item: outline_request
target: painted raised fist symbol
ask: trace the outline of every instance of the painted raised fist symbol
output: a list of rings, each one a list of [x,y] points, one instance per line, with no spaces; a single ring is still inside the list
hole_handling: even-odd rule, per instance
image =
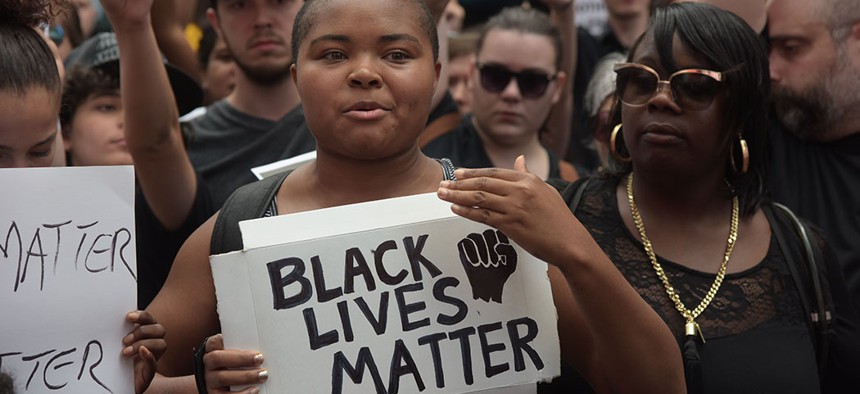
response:
[[[487,229],[482,234],[472,233],[458,243],[459,256],[471,285],[474,299],[480,298],[485,301],[494,301],[502,304],[502,294],[506,281],[516,269],[517,263],[517,254],[506,235],[499,230]]]

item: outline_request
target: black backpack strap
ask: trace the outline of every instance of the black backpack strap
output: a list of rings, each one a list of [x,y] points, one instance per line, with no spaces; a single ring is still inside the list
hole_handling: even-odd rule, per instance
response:
[[[812,233],[809,227],[794,214],[789,208],[777,203],[772,203],[772,207],[765,206],[764,211],[772,225],[774,235],[785,256],[789,270],[797,286],[804,311],[807,318],[807,325],[814,340],[820,376],[823,376],[824,369],[827,363],[829,342],[828,335],[828,327],[831,321],[832,317],[828,302],[825,295],[830,290],[823,284],[821,271],[824,267],[823,255],[817,242],[810,239]],[[776,218],[777,211],[785,221]],[[794,240],[800,240],[799,244]]]
[[[265,213],[281,184],[290,172],[268,177],[256,182],[242,186],[233,192],[219,212],[214,227],[210,243],[210,256],[244,249],[238,224],[241,221],[263,217]]]
[[[580,179],[575,182],[570,184],[561,191],[562,197],[569,207],[572,213],[576,214],[576,212],[586,189],[592,178],[588,178]]]

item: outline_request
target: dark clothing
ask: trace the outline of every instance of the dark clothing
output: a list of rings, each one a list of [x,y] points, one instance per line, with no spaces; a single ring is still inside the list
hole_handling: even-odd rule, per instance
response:
[[[467,114],[457,128],[437,138],[426,145],[422,150],[425,155],[434,158],[449,158],[456,167],[473,168],[482,168],[495,167],[484,149],[482,141],[472,121],[472,116]],[[549,150],[547,150],[550,162],[549,178],[560,178],[560,171],[559,162]]]
[[[176,255],[186,239],[204,222],[214,213],[215,209],[212,205],[207,191],[198,175],[198,188],[187,218],[176,230],[172,231],[165,229],[152,212],[139,187],[136,189],[135,211],[138,287],[138,309],[145,309],[157,294],[166,280]]]
[[[220,100],[209,107],[206,114],[194,119],[183,125],[183,130],[186,134],[186,145],[190,160],[209,188],[214,206],[220,207],[229,195],[238,187],[257,180],[250,170],[255,167],[292,157],[314,150],[316,145],[315,139],[307,126],[301,105],[276,122],[255,117],[241,112],[229,105],[226,100]]]
[[[786,205],[798,214],[821,227],[828,242],[835,253],[845,276],[845,280],[853,301],[854,308],[860,310],[860,132],[837,141],[825,143],[803,142],[778,125],[771,127],[772,158],[769,180],[773,199]]]
[[[595,171],[600,165],[599,154],[590,146],[593,139],[593,127],[590,116],[584,106],[587,87],[594,74],[595,68],[601,58],[612,52],[626,53],[627,49],[623,47],[610,28],[601,38],[594,37],[586,30],[578,27],[577,34],[577,42],[578,48],[575,73],[572,79],[574,104],[571,134],[565,160],[574,164],[579,172],[584,176]]]
[[[704,393],[820,393],[815,349],[795,281],[792,276],[783,250],[772,235],[767,254],[760,263],[742,272],[727,274],[714,299],[696,320],[706,339],[701,352]],[[576,216],[619,270],[643,298],[664,320],[679,342],[683,344],[685,321],[669,298],[661,281],[656,275],[642,244],[627,228],[619,212],[616,194],[617,179],[593,178],[576,210]],[[849,305],[843,282],[830,274],[835,323],[829,349],[828,379],[831,373],[841,373],[842,387],[858,387],[855,373],[845,374],[860,355],[856,317]],[[697,304],[713,283],[715,274],[697,271],[656,256],[670,282],[688,306]],[[771,227],[786,225],[770,222]],[[820,237],[814,237],[822,245]]]

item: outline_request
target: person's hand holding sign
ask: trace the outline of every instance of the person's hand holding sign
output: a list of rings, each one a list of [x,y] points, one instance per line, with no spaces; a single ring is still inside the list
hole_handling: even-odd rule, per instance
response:
[[[249,386],[238,392],[248,394],[258,392],[257,385],[266,381],[268,377],[268,371],[261,367],[264,361],[263,355],[258,352],[245,350],[225,349],[222,333],[206,338],[195,354],[195,376],[199,391],[214,394],[226,393],[231,392],[230,386]],[[200,389],[205,386],[205,391]]]
[[[126,314],[126,320],[134,325],[134,329],[123,338],[123,344],[122,357],[133,359],[134,367],[134,384],[136,393],[143,393],[149,386],[155,376],[158,358],[165,352],[167,345],[164,339],[165,333],[164,327],[158,323],[150,313],[143,311],[135,311]]]
[[[472,286],[473,298],[502,303],[502,291],[507,280],[516,269],[517,261],[517,254],[506,235],[497,230],[487,229],[482,234],[472,233],[458,243],[459,256],[468,278]]]

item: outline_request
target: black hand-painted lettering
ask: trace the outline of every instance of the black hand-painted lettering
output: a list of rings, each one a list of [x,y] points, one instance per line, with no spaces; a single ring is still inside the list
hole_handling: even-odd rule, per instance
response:
[[[375,251],[374,249],[374,261],[377,274],[382,282],[390,286],[394,286],[400,284],[406,277],[408,273],[404,268],[394,276],[390,275],[385,268],[383,258],[384,253],[389,250],[397,250],[397,243],[393,240],[388,240],[379,245]]]
[[[508,363],[493,365],[491,359],[491,353],[502,351],[506,349],[505,343],[489,343],[487,334],[494,331],[500,330],[502,327],[501,321],[478,326],[478,332],[485,368],[485,376],[489,378],[511,369]]]
[[[339,342],[339,335],[337,331],[333,329],[321,335],[319,333],[319,329],[316,317],[313,308],[307,308],[303,310],[303,315],[309,341],[309,346],[311,350],[316,350],[321,348]]]
[[[91,245],[85,257],[84,262],[84,266],[87,271],[93,273],[97,273],[105,270],[110,267],[110,262],[103,267],[99,268],[90,268],[90,256],[93,254],[97,255],[102,254],[111,250],[111,248],[107,247],[99,249],[96,249],[96,246],[103,238],[108,237],[107,241],[111,242],[112,237],[111,234],[99,234],[95,239]]]
[[[453,277],[444,277],[434,282],[433,292],[434,298],[439,301],[453,306],[457,308],[457,312],[453,315],[447,315],[440,313],[437,318],[437,323],[444,325],[454,325],[459,323],[465,319],[468,313],[468,307],[466,303],[460,299],[445,294],[445,289],[449,287],[455,288],[460,284],[459,280]]]
[[[102,362],[103,356],[103,348],[100,342],[96,340],[92,340],[86,345],[83,356],[82,361],[81,369],[78,375],[78,379],[79,381],[86,366],[91,346],[95,346],[98,351],[98,358],[95,363],[90,366],[89,370],[89,374],[92,379],[109,393],[113,392],[105,384],[101,382],[95,374],[95,368]]]
[[[426,326],[430,326],[430,320],[426,317],[414,322],[410,322],[409,315],[416,312],[422,311],[426,309],[426,303],[422,301],[411,303],[407,303],[405,297],[405,293],[419,291],[423,290],[423,283],[421,282],[414,283],[402,286],[395,289],[395,296],[403,331],[406,332]]]
[[[43,356],[47,355],[56,351],[56,349],[52,349],[35,355],[22,357],[22,361],[28,362],[39,359]],[[30,389],[29,388],[32,380],[40,365],[40,361],[36,361],[35,365],[28,378],[25,385],[25,391]]]
[[[364,278],[365,284],[368,291],[374,291],[376,288],[376,284],[369,266],[359,248],[349,248],[345,254],[344,290],[344,294],[350,294],[354,292],[354,286],[355,278],[360,275]]]
[[[538,371],[544,369],[544,364],[537,351],[528,344],[538,336],[539,328],[536,322],[532,319],[527,317],[522,318],[516,319],[507,322],[507,327],[514,356],[514,361],[515,371],[520,372],[526,368],[524,363],[523,350],[527,353]],[[524,336],[520,336],[518,326],[523,325],[527,328]]]
[[[381,335],[385,333],[387,328],[387,323],[389,300],[389,292],[381,292],[380,296],[378,318],[375,317],[369,306],[362,296],[354,300],[361,311],[371,325],[377,335]]]
[[[88,235],[85,231],[82,233],[80,241],[76,251],[75,258],[75,268],[77,271],[79,260],[80,254],[83,249],[83,245]],[[75,226],[80,230],[84,230],[97,224],[98,224],[98,220],[94,222],[89,224]]]
[[[378,370],[377,366],[368,347],[362,347],[359,351],[354,368],[341,350],[334,354],[332,368],[332,394],[341,394],[343,391],[343,374],[345,371],[353,383],[359,384],[362,382],[365,370],[368,369],[378,394],[386,394],[386,389]]]
[[[421,254],[424,246],[429,235],[425,234],[420,236],[419,236],[417,245],[413,242],[413,237],[409,236],[403,239],[405,249],[413,274],[413,279],[417,282],[423,281],[423,275],[421,271],[421,266],[427,269],[428,273],[434,278],[443,272],[433,263]]]
[[[114,233],[112,246],[111,267],[111,271],[114,271],[115,260],[118,253],[120,260],[136,282],[137,280],[136,269],[133,269],[130,265],[125,255],[125,251],[131,242],[132,234],[127,228],[121,228]],[[125,240],[119,248],[117,249],[118,240],[120,235],[121,234],[125,235]]]
[[[0,249],[2,251],[4,259],[8,259],[10,246],[9,244],[10,238],[14,232],[17,240],[18,256],[16,264],[17,270],[13,291],[16,293],[20,282],[22,284],[22,266],[24,249],[23,248],[23,243],[19,229],[16,223],[13,220],[7,232],[4,244]]]
[[[27,270],[29,266],[30,258],[33,257],[39,258],[41,270],[40,273],[40,291],[44,289],[45,273],[45,257],[47,256],[44,252],[42,246],[40,233],[40,229],[37,228],[27,252],[27,256],[24,268],[24,273],[21,278],[22,282],[25,280]],[[38,253],[34,252],[34,246],[38,246]]]
[[[290,257],[266,263],[273,293],[273,306],[275,310],[289,309],[305,303],[311,298],[313,292],[310,281],[304,276],[305,270],[305,264],[299,257]],[[298,283],[300,289],[294,296],[286,297],[284,289],[294,283]],[[282,274],[284,267],[293,267],[289,274],[285,275]]]
[[[43,373],[43,381],[46,387],[51,390],[57,390],[61,389],[66,386],[68,382],[57,385],[49,383],[48,380],[47,373],[49,368],[57,359],[61,357],[75,352],[78,348],[74,348],[61,352],[53,356],[48,362],[45,366]],[[56,370],[66,366],[72,364],[72,362],[64,362],[66,363],[61,363],[53,367],[54,370]]]
[[[473,372],[471,356],[470,336],[475,334],[476,332],[475,328],[470,326],[450,332],[448,335],[449,339],[454,340],[459,340],[464,374],[464,380],[467,385],[472,385],[474,382]]]
[[[314,279],[314,283],[316,288],[318,302],[323,303],[337,298],[343,295],[343,291],[341,287],[337,287],[332,289],[327,289],[326,287],[322,264],[320,260],[319,256],[312,256],[311,260]]]
[[[42,226],[48,229],[56,229],[57,233],[57,240],[55,252],[53,270],[54,274],[56,274],[58,264],[58,260],[60,253],[60,247],[62,238],[61,235],[61,227],[73,223],[69,220],[61,223],[53,224],[43,224]]]
[[[444,374],[439,343],[442,340],[447,338],[447,335],[443,333],[436,333],[423,336],[418,339],[418,344],[422,346],[425,345],[429,345],[433,362],[436,387],[441,389],[445,387]]]
[[[412,374],[419,391],[423,391],[425,386],[414,360],[404,343],[402,339],[396,339],[390,368],[388,393],[395,394],[399,392],[400,377],[407,374]]]
[[[350,317],[348,309],[348,301],[344,300],[337,303],[337,307],[341,322],[343,330],[343,334],[345,342],[352,342],[354,339],[354,335]]]

